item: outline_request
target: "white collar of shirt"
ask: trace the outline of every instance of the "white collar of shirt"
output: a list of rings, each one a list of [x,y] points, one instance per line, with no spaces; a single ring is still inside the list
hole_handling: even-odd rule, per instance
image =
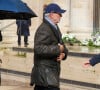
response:
[[[53,27],[57,29],[57,27],[51,20],[48,16],[45,16],[45,18]]]

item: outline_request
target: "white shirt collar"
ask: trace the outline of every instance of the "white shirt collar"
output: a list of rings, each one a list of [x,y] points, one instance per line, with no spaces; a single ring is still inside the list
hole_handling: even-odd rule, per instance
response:
[[[45,16],[45,18],[53,27],[57,29],[57,27],[51,20],[48,16]]]

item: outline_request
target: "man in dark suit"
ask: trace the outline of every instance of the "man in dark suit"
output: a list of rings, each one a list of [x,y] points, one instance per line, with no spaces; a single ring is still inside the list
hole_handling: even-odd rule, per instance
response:
[[[31,26],[31,20],[29,19],[25,20],[16,20],[17,28],[18,42],[18,46],[21,46],[21,36],[24,36],[24,46],[27,47],[28,43],[28,36],[30,35],[29,26]]]
[[[34,90],[60,90],[59,86],[60,82],[60,62],[64,60],[66,60],[68,52],[68,51],[64,44],[62,40],[62,36],[59,28],[57,24],[58,23],[59,23],[62,16],[62,12],[63,14],[66,10],[61,9],[57,4],[52,3],[52,4],[47,5],[47,6],[44,11],[45,11],[44,14],[43,21],[42,23],[37,30],[35,34],[34,43],[34,66],[32,70],[31,79],[31,85],[35,84]]]

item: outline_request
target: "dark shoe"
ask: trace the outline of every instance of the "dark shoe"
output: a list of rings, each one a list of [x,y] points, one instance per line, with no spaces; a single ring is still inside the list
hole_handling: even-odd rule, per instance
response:
[[[22,44],[18,44],[19,48],[21,45]]]
[[[24,46],[25,47],[27,47],[26,43]]]
[[[25,43],[25,45],[29,45],[29,43]]]
[[[25,43],[24,46],[26,47],[30,44],[27,43]]]

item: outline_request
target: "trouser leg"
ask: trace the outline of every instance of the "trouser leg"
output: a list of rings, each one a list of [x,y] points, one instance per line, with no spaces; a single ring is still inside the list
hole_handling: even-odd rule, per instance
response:
[[[51,86],[49,86],[48,89],[45,90],[60,90],[60,88]]]
[[[49,86],[49,87],[40,86],[36,85],[34,88],[34,90],[60,90],[60,88],[56,87]]]
[[[22,36],[18,35],[18,45],[21,45],[21,37]]]
[[[24,36],[24,44],[26,44],[27,46],[28,42],[28,36]]]
[[[47,90],[42,86],[41,86],[35,85],[34,90]]]

